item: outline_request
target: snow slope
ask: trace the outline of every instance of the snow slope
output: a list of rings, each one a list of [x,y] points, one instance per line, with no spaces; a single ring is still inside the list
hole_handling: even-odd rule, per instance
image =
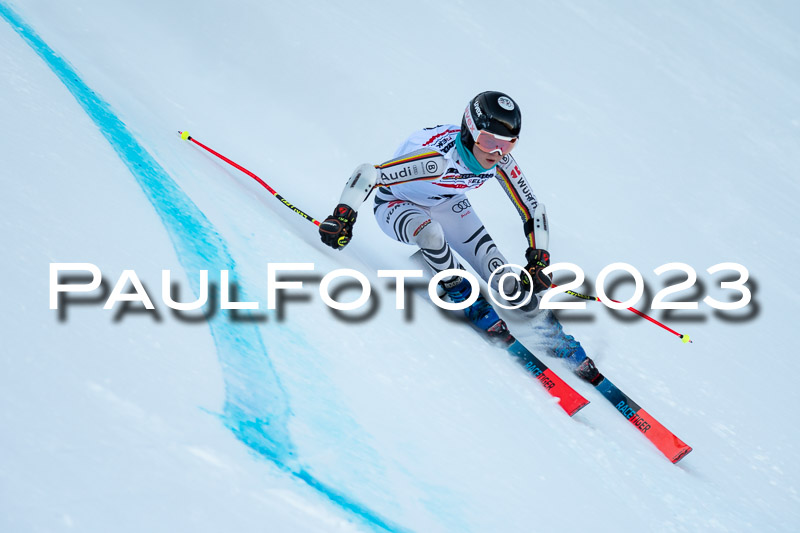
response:
[[[0,362],[0,531],[585,531],[794,531],[799,517],[795,378],[800,369],[790,341],[798,290],[791,281],[798,255],[797,216],[800,167],[800,11],[792,2],[676,2],[643,6],[537,2],[508,4],[490,16],[477,1],[378,5],[366,2],[285,4],[252,2],[0,1],[0,113],[2,117],[3,335]],[[648,299],[666,283],[651,271],[663,263],[681,261],[697,269],[702,284],[680,296],[729,298],[705,268],[731,260],[749,268],[754,301],[741,312],[718,313],[701,302],[699,310],[652,314],[696,341],[687,346],[652,325],[591,303],[584,312],[561,312],[562,320],[609,377],[695,450],[677,466],[669,463],[605,401],[553,360],[551,366],[593,403],[570,420],[511,359],[415,296],[409,317],[394,308],[393,290],[375,275],[379,268],[410,268],[410,248],[387,240],[365,209],[352,244],[342,253],[323,248],[312,225],[293,214],[253,181],[176,137],[180,128],[251,169],[304,211],[324,218],[356,164],[386,160],[405,136],[419,127],[458,121],[466,100],[483,89],[505,90],[521,103],[526,123],[516,156],[550,214],[552,257],[579,264],[591,281],[605,265],[622,260],[639,268],[648,282]],[[133,269],[144,282],[158,313],[105,311],[100,290],[62,316],[47,307],[51,262],[90,262],[101,268],[109,292],[124,269]],[[170,269],[184,299],[199,290],[198,270],[231,270],[244,299],[262,303],[254,322],[220,316],[208,321],[177,318],[161,301],[161,269]],[[336,317],[315,294],[318,278],[336,268],[356,268],[371,278],[377,305],[359,319]],[[508,258],[521,263],[524,249],[518,219],[499,188],[489,184],[469,196]],[[267,263],[314,262],[315,268],[281,315],[267,310]],[[614,295],[625,298],[632,286],[622,282]]]

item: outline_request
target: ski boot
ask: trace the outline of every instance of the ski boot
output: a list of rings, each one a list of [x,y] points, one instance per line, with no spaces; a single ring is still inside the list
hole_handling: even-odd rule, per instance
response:
[[[509,345],[513,339],[504,321],[500,319],[493,307],[483,296],[479,295],[477,300],[470,306],[464,309],[465,315],[474,326],[487,333],[491,341]],[[472,288],[468,280],[461,277],[457,277],[448,281],[439,282],[451,302],[458,303],[466,301],[472,293]]]
[[[592,359],[585,355],[585,359],[572,371],[582,379],[593,385],[597,385],[604,377],[596,367]]]
[[[564,358],[577,376],[595,386],[604,378],[596,367],[592,359],[588,357],[579,342],[575,340],[573,336],[564,334],[562,329],[562,336],[555,349],[555,353],[557,357]]]

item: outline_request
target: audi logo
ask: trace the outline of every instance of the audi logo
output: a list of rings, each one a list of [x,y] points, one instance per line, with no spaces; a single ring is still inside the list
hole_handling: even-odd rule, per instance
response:
[[[452,211],[455,213],[459,213],[471,207],[469,200],[465,199],[452,206]]]

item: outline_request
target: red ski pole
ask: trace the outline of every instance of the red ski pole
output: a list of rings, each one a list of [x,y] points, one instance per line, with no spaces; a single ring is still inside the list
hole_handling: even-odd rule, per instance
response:
[[[693,343],[688,334],[681,334],[672,329],[655,319],[633,307],[628,307],[627,310],[628,310],[673,334],[679,337],[683,343]],[[585,300],[602,302],[598,297],[594,296],[581,294],[571,290],[567,290],[565,293]],[[619,301],[611,299],[612,302],[619,303]],[[551,287],[556,287],[558,286],[552,283]]]
[[[190,141],[249,176],[259,183],[286,206],[296,213],[318,226],[320,225],[320,222],[293,205],[279,194],[265,182],[255,174],[226,157],[217,152],[193,138],[187,131],[178,131],[181,139]]]

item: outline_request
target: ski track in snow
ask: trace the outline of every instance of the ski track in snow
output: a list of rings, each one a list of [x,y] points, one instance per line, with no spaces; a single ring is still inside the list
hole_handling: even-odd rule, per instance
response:
[[[236,328],[230,320],[218,317],[208,321],[225,379],[226,398],[222,418],[226,426],[248,447],[314,489],[344,510],[359,518],[374,530],[405,531],[401,527],[388,521],[350,497],[323,483],[300,465],[295,448],[289,436],[288,421],[291,411],[287,396],[272,366],[260,335],[254,329]],[[137,140],[104,100],[84,83],[76,71],[40,38],[38,34],[4,3],[0,1],[0,14],[38,55],[64,84],[96,125],[128,168],[151,203],[168,232],[176,252],[195,293],[199,292],[198,271],[208,269],[210,275],[221,270],[236,271],[236,265],[224,240],[208,219],[186,195],[162,167]]]

